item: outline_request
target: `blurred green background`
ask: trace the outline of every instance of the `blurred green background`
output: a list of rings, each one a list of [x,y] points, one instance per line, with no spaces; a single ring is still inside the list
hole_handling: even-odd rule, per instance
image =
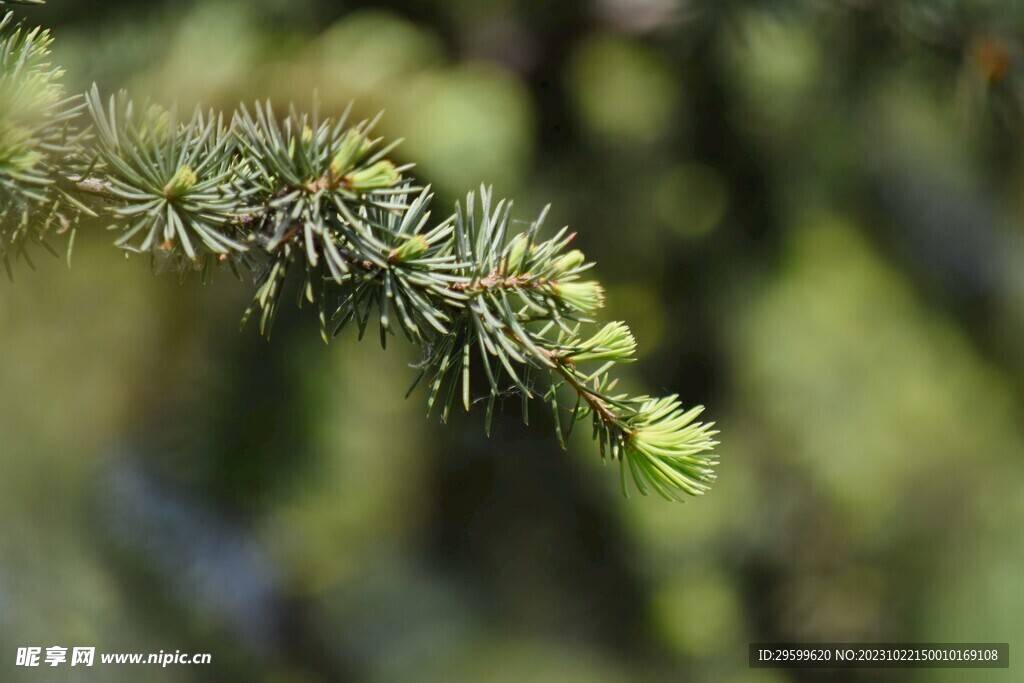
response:
[[[56,30],[56,55],[73,90],[128,88],[136,98],[226,108],[259,98],[307,106],[317,92],[325,112],[385,113],[381,130],[436,188],[441,209],[483,181],[513,198],[524,221],[552,201],[554,224],[572,224],[609,288],[609,319],[628,319],[642,348],[627,383],[706,405],[722,430],[720,480],[709,496],[686,505],[619,496],[618,477],[583,436],[562,453],[542,418],[522,427],[512,404],[488,441],[477,413],[445,427],[423,418],[422,393],[404,402],[415,350],[343,339],[324,347],[309,310],[283,314],[270,344],[236,325],[252,288],[225,275],[210,284],[151,276],[145,259],[123,260],[99,226],[82,226],[72,270],[49,258],[0,287],[0,675],[2,681],[542,682],[1015,680],[1014,670],[975,672],[925,670],[771,671],[747,669],[747,643],[759,641],[1024,641],[1024,306],[1023,7],[1015,2],[884,0],[496,0],[255,0],[125,1],[53,0],[24,13]],[[96,646],[100,652],[210,651],[212,666],[15,669],[14,650],[23,645]]]

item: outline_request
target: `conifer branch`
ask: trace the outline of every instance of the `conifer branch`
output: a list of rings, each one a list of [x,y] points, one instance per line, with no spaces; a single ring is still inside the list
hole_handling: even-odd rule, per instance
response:
[[[557,438],[564,447],[576,424],[588,420],[603,457],[619,462],[624,492],[631,480],[643,494],[652,491],[671,499],[704,493],[714,479],[714,425],[695,421],[703,408],[683,411],[676,397],[631,396],[616,389],[615,366],[634,361],[637,342],[623,321],[596,327],[593,317],[604,304],[604,289],[587,275],[593,266],[572,243],[575,235],[564,228],[549,238],[541,238],[546,210],[525,230],[513,233],[512,202],[496,201],[488,187],[467,196],[446,219],[433,219],[433,194],[389,158],[394,146],[372,135],[376,121],[322,120],[317,111],[278,116],[268,102],[227,114],[136,105],[124,93],[104,99],[95,87],[81,98],[67,98],[60,84],[61,70],[48,64],[49,34],[17,24],[8,12],[0,23],[0,254],[9,270],[14,260],[28,260],[31,244],[47,245],[53,234],[71,232],[82,214],[100,217],[115,234],[117,247],[208,278],[220,266],[256,275],[256,293],[242,320],[257,319],[260,332],[269,336],[288,280],[299,281],[301,300],[317,307],[324,341],[353,325],[361,338],[375,322],[382,346],[397,332],[424,350],[414,387],[426,383],[428,413],[437,411],[446,421],[454,406],[472,407],[471,373],[483,372],[490,387],[485,415],[488,434],[496,403],[507,394],[520,395],[528,421],[528,403],[543,402],[553,413]]]

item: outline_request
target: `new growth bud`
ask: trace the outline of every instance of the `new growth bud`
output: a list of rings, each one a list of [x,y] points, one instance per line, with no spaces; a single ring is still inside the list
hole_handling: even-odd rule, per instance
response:
[[[351,130],[346,133],[341,142],[338,150],[331,162],[330,167],[331,174],[335,178],[341,178],[353,170],[358,162],[371,147],[363,134]]]
[[[0,126],[0,175],[15,176],[23,174],[31,170],[42,160],[43,156],[33,143],[31,131],[15,126]]]
[[[633,423],[633,430],[625,446],[623,468],[628,465],[641,492],[646,493],[646,484],[650,484],[657,492],[667,498],[677,498],[680,491],[692,495],[701,495],[708,490],[715,479],[714,467],[719,461],[710,451],[718,444],[712,437],[718,433],[713,428],[714,423],[693,422],[703,411],[702,405],[684,413],[675,395],[646,401]]]
[[[179,198],[191,191],[198,181],[198,177],[191,167],[186,164],[179,169],[167,184],[164,189],[164,196],[168,199],[172,199]]]
[[[423,235],[415,235],[403,244],[392,251],[389,260],[395,263],[407,262],[418,258],[424,255],[429,248],[429,243]]]
[[[551,268],[551,278],[561,277],[569,273],[585,264],[586,258],[583,252],[575,248],[561,256],[552,263]]]
[[[506,261],[506,272],[509,274],[517,274],[523,266],[529,245],[530,240],[527,234],[521,233],[513,238],[508,247]]]
[[[576,363],[591,361],[633,362],[637,342],[626,324],[622,322],[614,322],[606,325],[590,339],[582,343],[567,356],[567,360]]]
[[[351,189],[359,193],[380,189],[392,188],[399,182],[400,176],[395,167],[390,161],[383,160],[377,162],[366,168],[356,171],[345,176],[345,180]]]
[[[603,307],[605,299],[603,289],[597,281],[585,281],[583,282],[556,282],[549,285],[551,293],[567,305],[585,313],[591,313]]]

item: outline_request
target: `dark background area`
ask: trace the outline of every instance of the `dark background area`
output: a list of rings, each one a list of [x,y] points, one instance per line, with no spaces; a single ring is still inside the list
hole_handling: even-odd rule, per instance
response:
[[[772,671],[747,669],[748,642],[1019,641],[1024,634],[1024,461],[1024,261],[1021,145],[1024,19],[1016,3],[957,1],[668,0],[319,2],[312,0],[141,2],[55,0],[23,13],[53,29],[71,90],[127,88],[137,99],[225,108],[257,98],[308,107],[315,92],[327,112],[385,113],[380,130],[436,189],[438,213],[483,181],[514,200],[523,221],[552,201],[552,228],[570,223],[608,288],[607,320],[628,320],[642,354],[625,379],[630,387],[706,405],[722,431],[720,479],[709,495],[684,505],[619,495],[618,474],[582,433],[562,452],[539,411],[525,428],[513,400],[487,439],[481,409],[443,426],[423,418],[423,392],[403,402],[416,350],[344,338],[323,346],[311,310],[283,313],[270,343],[237,325],[252,288],[225,275],[211,284],[150,273],[145,259],[123,260],[100,225],[81,226],[72,270],[45,258],[0,292],[0,641],[2,680],[205,681],[587,681],[958,681],[963,672],[930,670]],[[26,645],[95,646],[100,652],[210,651],[212,666],[14,669],[14,651]],[[1012,681],[1012,669],[982,675]]]

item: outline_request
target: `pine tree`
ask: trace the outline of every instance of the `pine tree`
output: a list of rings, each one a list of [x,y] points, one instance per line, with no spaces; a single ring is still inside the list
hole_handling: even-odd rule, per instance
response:
[[[183,276],[196,270],[208,279],[218,267],[255,275],[256,293],[242,321],[255,318],[262,333],[269,336],[287,281],[299,281],[301,300],[317,307],[324,341],[353,325],[361,338],[375,322],[382,346],[397,332],[422,349],[423,359],[414,386],[426,384],[428,414],[437,410],[445,421],[455,405],[471,408],[470,370],[484,372],[490,387],[485,416],[488,432],[497,400],[511,391],[522,398],[524,420],[529,402],[542,402],[553,412],[556,436],[563,447],[577,422],[589,421],[602,456],[619,463],[624,493],[631,479],[643,494],[654,491],[669,499],[703,494],[714,479],[714,424],[697,422],[703,407],[683,411],[677,397],[631,396],[616,389],[615,366],[635,360],[636,342],[625,322],[597,325],[593,317],[604,304],[604,288],[589,276],[591,266],[566,227],[544,238],[545,211],[522,232],[515,232],[511,202],[495,199],[487,186],[469,195],[443,220],[433,218],[431,191],[388,158],[394,147],[373,135],[375,121],[329,120],[293,109],[280,117],[269,103],[241,107],[232,115],[198,110],[184,117],[174,107],[138,106],[123,93],[105,99],[94,86],[85,96],[67,96],[61,84],[63,70],[49,63],[50,33],[18,23],[9,11],[0,22],[0,253],[9,274],[18,260],[31,264],[33,247],[57,253],[52,241],[67,238],[69,259],[77,224],[83,216],[102,219],[117,235],[117,247],[174,268]]]

